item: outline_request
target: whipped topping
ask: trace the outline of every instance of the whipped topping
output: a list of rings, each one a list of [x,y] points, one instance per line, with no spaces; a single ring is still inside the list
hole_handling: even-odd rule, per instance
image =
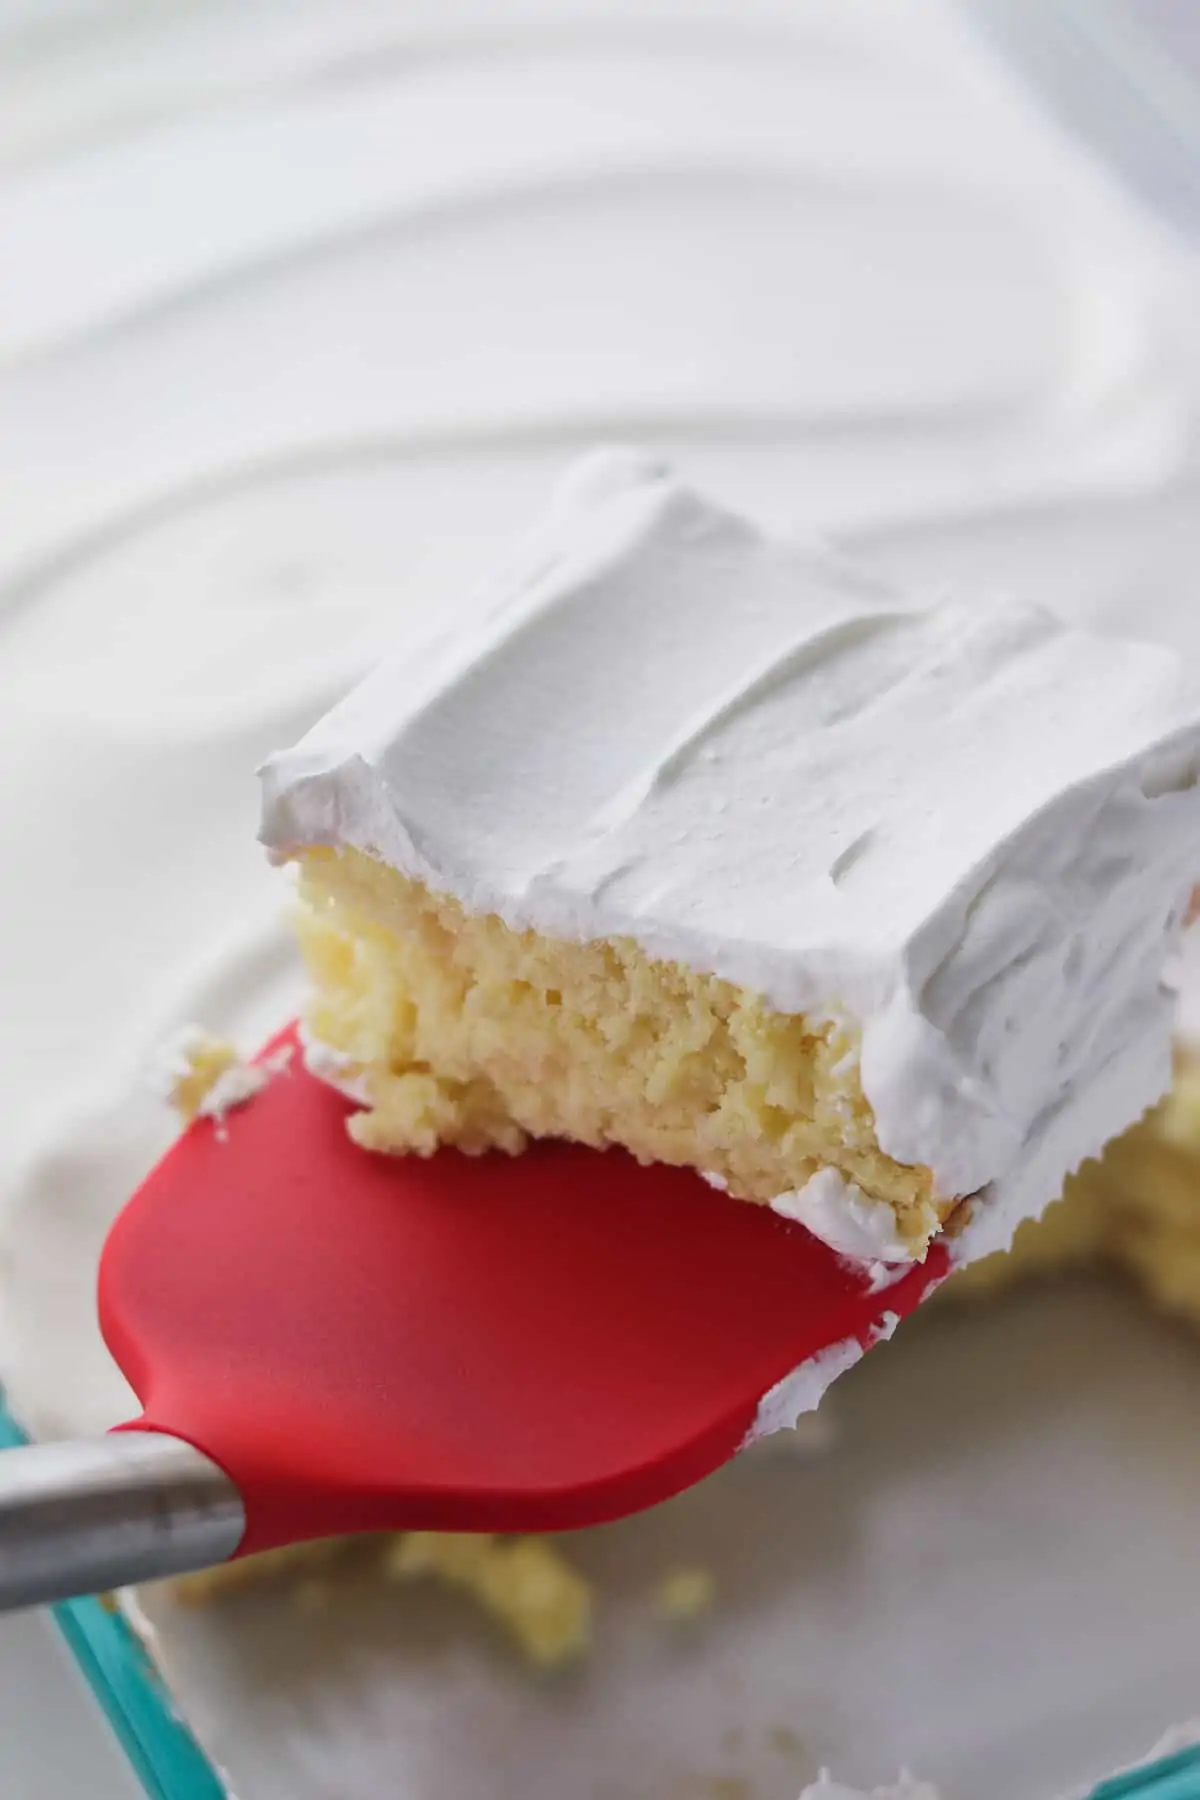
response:
[[[749,1430],[744,1449],[779,1432],[794,1430],[805,1416],[815,1413],[830,1386],[841,1376],[860,1361],[868,1347],[854,1336],[828,1346],[777,1382],[759,1402],[754,1421]]]
[[[863,1190],[832,1167],[821,1169],[800,1188],[778,1196],[771,1203],[774,1212],[797,1221],[838,1252],[858,1262],[873,1264],[903,1263],[910,1257],[910,1249],[898,1232],[895,1214],[890,1206],[865,1194]]]
[[[275,1076],[286,1071],[294,1052],[291,1045],[284,1045],[261,1062],[253,1063],[239,1059],[217,1077],[199,1105],[198,1116],[213,1119],[218,1127],[218,1135],[225,1135],[221,1129],[229,1112],[248,1103],[264,1090]]]
[[[325,1043],[311,1033],[305,1025],[301,1024],[299,1033],[304,1064],[308,1072],[358,1105],[368,1105],[369,1097],[365,1078],[360,1069],[347,1054]]]
[[[856,1337],[850,1337],[828,1346],[777,1382],[759,1402],[755,1418],[746,1437],[743,1450],[784,1433],[790,1438],[800,1428],[803,1445],[811,1441],[807,1429],[829,1389],[838,1378],[858,1363],[869,1348],[891,1339],[901,1322],[898,1313],[885,1311],[865,1342]]]
[[[229,1112],[247,1103],[265,1089],[271,1079],[271,1071],[265,1067],[238,1061],[218,1076],[199,1105],[198,1116],[212,1119],[221,1125]]]
[[[297,744],[264,765],[263,839],[278,858],[310,845],[353,846],[512,925],[573,939],[631,935],[651,954],[729,979],[792,1014],[838,1009],[859,1024],[862,1080],[883,1149],[899,1161],[930,1166],[941,1196],[1003,1192],[1008,1226],[1055,1195],[1066,1172],[1166,1088],[1171,1008],[1162,977],[1200,861],[1200,692],[1168,651],[1087,634],[1027,605],[954,602],[923,610],[824,550],[777,540],[683,484],[652,458],[612,450],[582,460],[476,610],[477,624],[387,660]],[[828,1171],[780,1204],[841,1251],[875,1262],[911,1255],[883,1209]],[[1102,1115],[1092,1105],[1092,1083],[1133,1045],[1138,1063]],[[1069,1139],[1065,1163],[1045,1146]],[[1065,1112],[1074,1130],[1048,1130]]]

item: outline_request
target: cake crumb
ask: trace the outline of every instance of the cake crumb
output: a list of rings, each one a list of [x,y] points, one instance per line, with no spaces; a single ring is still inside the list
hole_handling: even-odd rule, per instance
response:
[[[699,1566],[683,1566],[669,1572],[660,1580],[655,1589],[655,1605],[660,1616],[675,1623],[689,1623],[699,1619],[711,1609],[715,1599],[715,1581],[711,1571]]]
[[[542,1668],[557,1667],[583,1654],[590,1645],[592,1598],[589,1584],[550,1543],[541,1537],[505,1537],[413,1531],[395,1539],[385,1559],[385,1573],[392,1579],[402,1581],[433,1577],[469,1593],[511,1634],[530,1661]]]
[[[290,1061],[294,1050],[288,1043],[259,1063],[249,1063],[241,1057],[235,1044],[196,1025],[189,1025],[164,1047],[155,1070],[156,1085],[187,1124],[199,1117],[210,1117],[220,1130],[229,1111],[253,1099]]]
[[[494,1148],[517,1154],[530,1137],[563,1137],[596,1146],[619,1142],[641,1161],[691,1165],[736,1197],[766,1202],[805,1185],[820,1167],[845,1163],[846,1177],[895,1214],[894,1229],[915,1253],[953,1201],[935,1198],[930,1170],[889,1160],[875,1144],[873,1116],[862,1090],[855,1028],[829,1011],[813,1017],[780,1013],[751,990],[649,955],[628,937],[577,942],[515,929],[493,914],[479,914],[359,850],[312,845],[303,851],[297,929],[313,992],[305,1016],[306,1040],[360,1079],[369,1105],[348,1115],[347,1130],[367,1150],[428,1156],[445,1144],[475,1155]]]
[[[200,1606],[228,1593],[255,1587],[262,1581],[301,1575],[301,1586],[318,1581],[314,1571],[341,1558],[346,1552],[350,1540],[338,1538],[283,1546],[226,1562],[209,1569],[171,1578],[170,1587],[173,1598],[184,1607]]]
[[[185,1026],[163,1049],[154,1068],[155,1085],[165,1096],[184,1121],[189,1123],[199,1115],[202,1107],[216,1085],[239,1061],[236,1045],[195,1025]]]
[[[295,1582],[292,1595],[297,1611],[313,1617],[332,1603],[344,1562],[363,1568],[360,1550],[384,1579],[397,1582],[431,1579],[467,1594],[506,1630],[530,1662],[541,1668],[557,1667],[584,1654],[591,1643],[592,1592],[589,1584],[550,1542],[537,1536],[515,1537],[433,1532],[414,1532],[366,1538],[337,1538],[269,1550],[171,1581],[172,1596],[183,1606],[203,1605],[230,1592],[278,1578]]]

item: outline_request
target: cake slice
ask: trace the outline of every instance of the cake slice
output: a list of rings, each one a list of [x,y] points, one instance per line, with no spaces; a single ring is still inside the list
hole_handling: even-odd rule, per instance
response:
[[[904,1263],[948,1227],[961,1261],[997,1247],[1061,1190],[1064,1175],[1155,1102],[1169,1083],[1171,1002],[1162,979],[1200,863],[1200,695],[1170,653],[1069,628],[1045,612],[985,598],[922,608],[821,549],[774,540],[633,452],[590,456],[567,479],[469,624],[380,667],[295,746],[265,764],[263,838],[275,858],[300,864],[301,936],[313,987],[306,1020],[313,1063],[364,1102],[349,1129],[376,1151],[520,1150],[530,1136],[560,1136],[691,1167],[744,1200],[770,1203],[851,1257]]]

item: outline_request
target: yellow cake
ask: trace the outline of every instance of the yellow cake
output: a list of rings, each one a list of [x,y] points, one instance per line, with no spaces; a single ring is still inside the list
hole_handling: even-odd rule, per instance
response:
[[[336,1056],[346,1083],[362,1092],[368,1104],[348,1122],[354,1139],[370,1149],[426,1154],[446,1143],[475,1154],[493,1148],[516,1153],[529,1137],[560,1136],[600,1148],[618,1142],[641,1159],[699,1167],[743,1197],[764,1202],[805,1185],[821,1168],[835,1168],[867,1196],[888,1203],[904,1238],[923,1243],[952,1202],[935,1200],[928,1168],[903,1166],[881,1152],[860,1083],[857,1037],[841,1021],[781,1013],[732,983],[648,956],[629,938],[576,943],[510,928],[494,915],[476,915],[360,852],[316,848],[301,854],[299,934],[312,989],[305,1022],[313,1039]]]

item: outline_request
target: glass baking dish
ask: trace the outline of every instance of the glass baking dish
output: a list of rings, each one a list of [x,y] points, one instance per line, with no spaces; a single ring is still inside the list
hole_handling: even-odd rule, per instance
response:
[[[964,8],[988,27],[1045,96],[1173,217],[1200,229],[1200,24],[1185,0],[963,0]],[[223,1800],[225,1787],[179,1715],[137,1636],[120,1614],[94,1598],[65,1603],[53,1609],[56,1624],[145,1791],[154,1800]],[[22,1442],[22,1433],[0,1403],[0,1447]]]
[[[54,1619],[76,1665],[105,1716],[149,1800],[225,1800],[225,1787],[178,1715],[140,1640],[117,1609],[95,1597],[61,1603],[52,1609]],[[18,1445],[26,1439],[0,1398],[0,1449]]]

